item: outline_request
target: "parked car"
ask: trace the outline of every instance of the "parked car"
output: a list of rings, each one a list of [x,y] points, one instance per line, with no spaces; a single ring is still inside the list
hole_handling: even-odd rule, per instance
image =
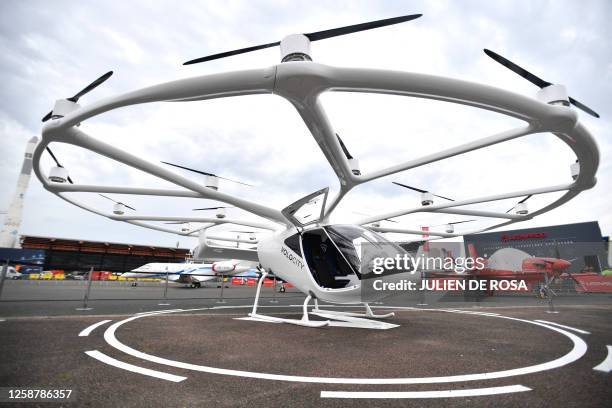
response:
[[[12,279],[14,280],[19,279],[23,277],[23,274],[22,274],[15,269],[14,267],[10,266],[8,266],[5,277],[7,279]]]
[[[71,280],[85,280],[86,276],[85,277],[86,273],[82,272],[74,271],[76,272],[73,272],[66,274],[64,279]]]

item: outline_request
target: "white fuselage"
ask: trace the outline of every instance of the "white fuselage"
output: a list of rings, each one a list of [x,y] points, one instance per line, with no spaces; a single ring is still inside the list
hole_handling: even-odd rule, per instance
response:
[[[255,263],[246,261],[241,261],[232,260],[228,261],[218,261],[211,263],[205,263],[201,264],[193,263],[152,263],[146,264],[129,272],[123,273],[121,276],[125,278],[165,278],[168,274],[168,280],[180,283],[205,282],[216,278],[220,276],[228,275],[228,276],[246,272],[255,267]]]
[[[327,302],[343,304],[354,304],[363,303],[360,278],[356,276],[342,276],[342,281],[346,282],[344,287],[326,287],[315,280],[312,271],[312,266],[306,258],[302,236],[294,227],[290,229],[261,238],[258,245],[258,252],[259,260],[263,268],[295,286],[299,290],[305,294],[309,294],[316,298]],[[293,249],[287,244],[287,238],[295,238],[292,243]],[[381,298],[387,296],[381,293]],[[319,228],[309,230],[321,230]]]

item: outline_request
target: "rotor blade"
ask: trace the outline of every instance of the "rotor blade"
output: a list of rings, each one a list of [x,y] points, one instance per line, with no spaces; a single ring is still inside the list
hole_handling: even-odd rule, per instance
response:
[[[234,180],[224,177],[222,177],[212,173],[205,172],[198,170],[186,167],[171,163],[163,161],[161,161],[161,163],[180,168],[186,170],[201,174],[203,175],[216,177],[220,179],[222,179],[239,184],[245,185],[248,186],[253,187],[253,185]]]
[[[425,193],[430,193],[429,191],[420,189],[415,187],[409,186],[401,183],[395,182],[391,182],[394,184],[413,190],[418,192]],[[446,197],[431,193],[433,195],[437,197],[451,201],[455,201],[456,200]]]
[[[353,211],[353,213],[360,215],[362,215],[370,217],[372,215],[370,214],[363,213],[361,212]],[[399,221],[395,220],[393,220],[388,218],[383,220],[388,221],[394,223],[399,223]]]
[[[67,180],[70,184],[74,184],[71,178],[69,177],[71,176],[67,176]]]
[[[163,224],[184,224],[189,223],[185,221],[183,222],[166,222]]]
[[[423,193],[427,193],[428,191],[413,187],[401,183],[395,182],[391,182],[394,184],[419,192]]]
[[[375,21],[348,26],[304,34],[311,41],[315,41],[352,33],[386,26],[400,23],[412,20],[421,17],[423,14],[410,15],[397,17]],[[182,64],[187,65],[223,58],[226,57],[250,52],[280,45],[280,41],[270,43],[233,50],[191,60]]]
[[[484,49],[485,54],[514,72],[541,88],[544,88],[553,84],[542,79],[538,77],[521,67],[498,54],[488,49]]]
[[[59,167],[63,167],[59,162],[54,154],[48,146],[46,148],[47,152],[48,152],[55,162],[58,168]]]
[[[305,34],[304,35],[311,41],[315,41],[358,32],[382,27],[396,24],[416,19],[422,16],[422,14],[414,14],[374,21],[326,30]]]
[[[197,170],[190,168],[167,162],[163,161],[161,161],[161,163],[179,168],[197,173],[208,176],[219,177],[214,174]]]
[[[136,211],[136,209],[122,202],[117,201],[103,194],[99,193],[100,196],[116,203],[116,204],[120,204],[132,210]]]
[[[338,134],[336,134],[337,137],[340,145],[347,159],[349,160],[353,158],[346,147],[344,143]]]
[[[49,113],[45,115],[42,119],[42,122],[45,122],[49,120],[49,118],[50,120],[53,114],[53,111],[50,111]]]
[[[576,106],[576,107],[593,116],[600,119],[600,115],[585,105],[575,99],[571,97],[569,97],[569,102]]]
[[[113,71],[109,71],[98,78],[84,88],[73,96],[66,99],[76,103],[79,99],[81,97],[94,89],[110,78],[113,74]]]
[[[247,186],[254,187],[253,185],[246,183],[238,181],[224,177],[218,176],[216,176],[217,178],[226,180],[234,183],[241,184]]]
[[[456,200],[446,197],[435,194],[432,193],[432,195],[436,196],[437,197],[451,201],[455,201]]]
[[[119,203],[121,204],[125,206],[125,207],[130,209],[134,211],[136,211],[136,209],[124,203]]]
[[[100,196],[116,203],[119,204],[119,202],[103,194],[99,193]]]
[[[234,207],[219,206],[218,207],[214,207],[200,208],[193,209],[193,211],[208,210],[213,210],[227,208],[232,208]]]
[[[183,63],[183,65],[189,65],[208,61],[223,58],[230,56],[241,54],[263,49],[272,47],[280,45],[280,42],[271,43],[254,46],[244,48],[215,54],[204,57],[194,59]]]
[[[527,196],[518,202],[518,204],[523,203],[528,200],[528,199],[532,197],[532,194],[531,194]]]
[[[455,222],[444,223],[444,224],[433,225],[430,227],[435,227],[449,225],[454,225],[469,222],[477,221],[476,219],[472,219],[472,220],[459,221]]]
[[[525,197],[517,203],[517,205],[523,203],[529,199],[533,195],[529,195]],[[514,206],[507,211],[505,212],[508,213],[513,210],[516,206],[516,205]]]
[[[390,219],[383,219],[386,221],[394,223],[399,223],[399,221]]]
[[[477,220],[473,219],[471,220],[459,221],[457,222],[447,223],[447,225],[454,225],[464,223],[476,221]]]

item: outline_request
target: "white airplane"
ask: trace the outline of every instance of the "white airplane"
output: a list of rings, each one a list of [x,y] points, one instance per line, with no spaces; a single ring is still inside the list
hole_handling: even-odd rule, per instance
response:
[[[254,262],[230,260],[202,264],[192,263],[149,263],[144,265],[129,272],[123,273],[121,276],[125,278],[165,278],[167,273],[169,282],[171,282],[188,285],[191,287],[199,288],[203,282],[214,280],[222,276],[230,276],[242,274],[255,268],[258,265]],[[132,286],[136,286],[136,281],[134,281]]]

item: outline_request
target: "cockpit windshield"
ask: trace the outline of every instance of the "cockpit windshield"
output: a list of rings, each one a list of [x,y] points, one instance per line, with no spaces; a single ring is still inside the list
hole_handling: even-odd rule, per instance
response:
[[[374,250],[377,256],[388,256],[393,257],[398,251],[403,253],[403,249],[396,244],[388,240],[382,236],[374,232],[358,226],[352,225],[336,225],[324,227],[358,276],[361,278],[362,245],[370,245],[369,250]]]
[[[370,265],[372,257],[393,257],[398,253],[404,253],[400,247],[381,236],[367,229],[353,225],[336,225],[308,230],[301,234],[302,247],[306,262],[313,277],[319,286],[331,289],[337,289],[357,285],[362,278],[362,265]],[[366,273],[370,272],[371,268],[363,268]],[[362,259],[362,253],[367,254],[365,260]]]

